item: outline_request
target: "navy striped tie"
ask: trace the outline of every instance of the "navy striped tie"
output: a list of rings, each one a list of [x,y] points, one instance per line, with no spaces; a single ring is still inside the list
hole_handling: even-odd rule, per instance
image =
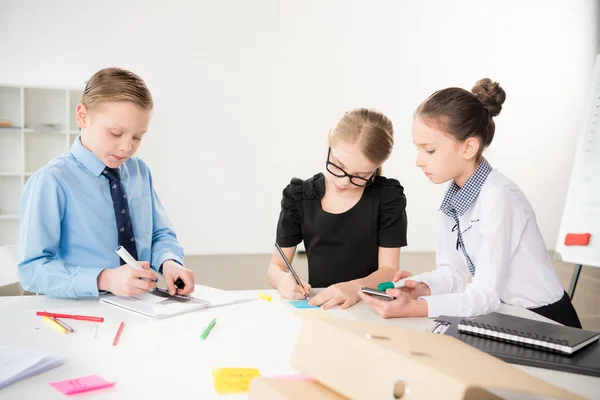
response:
[[[127,196],[121,183],[120,170],[106,167],[103,172],[104,176],[108,179],[109,183],[111,196],[113,201],[113,205],[116,221],[116,225],[118,233],[118,239],[119,245],[124,247],[131,255],[134,259],[138,260],[138,256],[137,251],[130,213],[128,205]],[[121,265],[126,264],[121,258]]]

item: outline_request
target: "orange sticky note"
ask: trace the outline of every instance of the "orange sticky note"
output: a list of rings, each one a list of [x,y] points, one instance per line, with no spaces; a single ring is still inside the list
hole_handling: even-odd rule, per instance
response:
[[[246,393],[248,392],[251,380],[257,377],[260,377],[260,373],[258,369],[248,368],[221,368],[212,370],[212,375],[213,377],[215,390],[220,394],[242,393]]]
[[[571,233],[566,235],[564,244],[567,246],[586,246],[590,243],[589,242],[591,235],[590,233],[586,233],[578,234]]]

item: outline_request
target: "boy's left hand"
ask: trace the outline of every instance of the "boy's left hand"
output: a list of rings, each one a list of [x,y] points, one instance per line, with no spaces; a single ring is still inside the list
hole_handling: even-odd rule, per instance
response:
[[[426,301],[413,299],[404,291],[400,289],[389,289],[385,292],[396,299],[390,301],[386,300],[381,300],[373,296],[367,294],[360,291],[357,293],[360,297],[372,310],[383,318],[406,317],[426,317],[428,314],[428,307]]]
[[[166,260],[162,265],[162,271],[167,287],[169,294],[174,295],[186,295],[192,293],[195,287],[194,275],[193,271],[182,266],[173,260]],[[184,282],[185,286],[181,290],[175,286],[175,281],[179,278]]]
[[[357,289],[356,285],[350,282],[344,282],[332,285],[322,291],[312,299],[309,302],[310,305],[317,306],[322,306],[323,309],[328,309],[340,304],[340,309],[346,309],[358,302],[359,298],[356,291]]]

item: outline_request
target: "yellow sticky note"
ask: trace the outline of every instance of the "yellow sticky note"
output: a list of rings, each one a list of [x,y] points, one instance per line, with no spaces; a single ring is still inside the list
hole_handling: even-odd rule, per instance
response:
[[[248,391],[251,380],[257,377],[260,377],[260,373],[258,369],[248,368],[219,368],[213,370],[212,373],[215,389],[219,394],[242,393],[247,393]]]
[[[331,319],[332,317],[329,312],[326,311],[322,309],[318,308],[319,309],[306,309],[295,311],[294,314],[295,316],[308,318],[325,319]]]

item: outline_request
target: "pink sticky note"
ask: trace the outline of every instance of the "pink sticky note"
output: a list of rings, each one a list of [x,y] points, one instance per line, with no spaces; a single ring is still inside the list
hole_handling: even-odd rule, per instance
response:
[[[54,382],[49,384],[65,395],[69,395],[87,392],[114,386],[117,382],[108,382],[96,375],[90,375],[90,376]]]
[[[298,373],[300,374],[279,375],[274,377],[276,379],[296,380],[309,381],[313,381],[313,378],[307,375]]]

